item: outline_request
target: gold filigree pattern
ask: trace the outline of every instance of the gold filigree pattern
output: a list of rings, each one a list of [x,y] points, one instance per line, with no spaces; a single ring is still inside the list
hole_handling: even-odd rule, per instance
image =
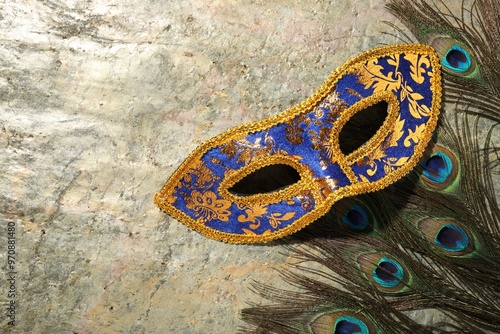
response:
[[[237,161],[247,164],[251,162],[253,158],[269,155],[272,151],[274,140],[272,137],[266,136],[263,145],[259,139],[252,143],[248,142],[246,139],[234,140],[226,144],[221,145],[221,151],[231,158],[237,156]]]
[[[289,142],[295,145],[299,145],[303,143],[304,139],[302,136],[305,130],[299,125],[304,122],[307,127],[309,124],[309,118],[302,114],[299,116],[285,123],[286,124],[285,131],[288,133],[284,136]]]
[[[194,211],[195,212],[195,216],[201,218],[203,221],[207,221],[215,219],[226,222],[228,221],[231,214],[232,213],[228,210],[231,204],[228,200],[218,199],[215,193],[211,191],[207,191],[203,193],[197,190],[193,190],[190,197],[187,198],[187,202],[186,207]]]
[[[403,57],[411,63],[410,68],[410,75],[415,82],[419,84],[423,83],[425,79],[424,73],[428,74],[425,68],[430,69],[431,67],[430,61],[428,57],[423,57],[413,54],[407,54]]]
[[[261,217],[265,214],[267,213],[267,209],[265,205],[255,205],[250,207],[248,206],[244,206],[244,212],[246,213],[238,216],[238,221],[241,223],[251,223],[247,226],[252,229],[256,229],[261,226],[260,225],[261,223],[259,219]]]
[[[199,188],[206,189],[211,187],[216,181],[220,180],[220,177],[213,175],[213,172],[208,168],[200,161],[198,161],[190,168],[186,174],[183,179],[183,183],[186,187],[193,188]]]
[[[427,106],[418,102],[424,98],[421,94],[417,92],[409,85],[407,81],[403,81],[404,76],[399,71],[399,64],[400,60],[399,56],[394,55],[389,57],[388,64],[393,66],[393,71],[390,71],[386,74],[383,73],[384,67],[380,65],[378,59],[372,59],[365,65],[353,71],[359,75],[358,79],[361,84],[365,85],[365,89],[373,88],[375,93],[387,91],[394,92],[401,89],[400,101],[408,100],[411,115],[418,119],[429,116],[430,110]],[[403,58],[411,62],[410,69],[410,75],[413,80],[418,83],[422,83],[424,79],[423,73],[428,77],[432,76],[430,60],[426,57],[422,57],[422,55],[412,54],[407,54]]]
[[[325,108],[330,111],[329,112],[326,119],[325,123],[329,124],[333,124],[344,110],[348,107],[348,104],[339,97],[339,93],[335,91],[327,96],[315,109],[320,108],[318,109]]]
[[[280,222],[286,221],[291,219],[295,216],[295,212],[289,212],[285,213],[274,213],[268,216],[267,217],[272,228],[276,229],[282,223]]]
[[[384,171],[386,174],[391,172],[397,168],[403,166],[408,162],[409,158],[410,157],[404,157],[398,158],[394,157],[390,157],[388,158],[383,160],[385,164],[384,165]]]
[[[331,149],[327,149],[330,147],[329,142],[331,132],[330,128],[324,127],[319,130],[319,133],[315,131],[311,131],[309,132],[312,144],[312,148],[315,150],[326,153],[326,156],[330,157],[331,159],[333,153]]]
[[[406,147],[410,147],[411,145],[411,141],[413,141],[416,145],[420,140],[425,130],[425,126],[423,124],[415,127],[415,130],[408,129],[409,133],[407,137],[405,138],[404,142],[404,146]]]
[[[402,79],[402,74],[396,71],[399,65],[399,57],[392,54],[387,62],[395,68],[395,71],[390,71],[387,75],[382,72],[384,68],[378,64],[379,59],[370,59],[367,64],[353,70],[354,73],[358,75],[358,81],[365,86],[365,89],[373,88],[374,93],[387,92],[385,91],[396,92],[401,87]]]

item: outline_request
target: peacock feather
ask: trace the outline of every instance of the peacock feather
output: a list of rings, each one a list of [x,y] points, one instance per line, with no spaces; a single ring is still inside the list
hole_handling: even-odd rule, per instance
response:
[[[242,316],[249,326],[243,332],[260,333],[477,333],[500,332],[500,213],[493,179],[500,174],[499,148],[495,135],[500,117],[499,98],[500,6],[496,0],[477,0],[469,11],[463,4],[461,13],[454,15],[441,3],[441,9],[425,1],[391,0],[388,9],[408,28],[419,42],[433,46],[440,56],[445,80],[444,95],[445,111],[432,142],[417,168],[395,184],[378,192],[344,199],[335,204],[328,214],[291,238],[289,249],[297,260],[282,275],[290,289],[279,289],[266,284],[255,283],[254,288],[262,297],[271,301],[269,305],[254,305],[242,311]],[[439,313],[443,320],[425,324],[416,322],[414,312],[430,310]]]

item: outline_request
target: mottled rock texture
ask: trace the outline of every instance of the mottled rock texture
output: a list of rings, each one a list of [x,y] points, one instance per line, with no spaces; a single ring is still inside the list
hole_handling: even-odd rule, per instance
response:
[[[0,312],[1,331],[41,333],[235,333],[240,325],[239,312],[249,301],[260,301],[250,290],[252,279],[279,285],[279,273],[289,259],[281,243],[235,246],[207,239],[162,213],[153,203],[153,195],[188,154],[203,141],[235,125],[273,115],[306,98],[339,65],[364,50],[399,40],[382,32],[392,30],[381,21],[395,21],[384,8],[384,0],[280,1],[193,0],[189,1],[76,0],[6,1],[0,4],[0,167],[1,269],[6,272],[7,221],[16,223],[16,326],[8,327],[5,312]],[[8,283],[5,276],[0,277],[0,301],[6,306]]]

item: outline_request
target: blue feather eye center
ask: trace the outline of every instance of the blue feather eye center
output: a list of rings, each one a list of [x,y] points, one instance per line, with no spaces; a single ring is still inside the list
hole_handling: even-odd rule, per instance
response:
[[[366,229],[369,225],[369,217],[367,212],[361,206],[357,204],[353,204],[348,210],[342,217],[342,221],[352,229],[357,231],[361,231]]]
[[[333,334],[368,334],[369,332],[368,326],[361,320],[357,318],[350,316],[341,316],[336,320]]]
[[[432,182],[441,184],[445,182],[452,173],[453,171],[453,162],[449,156],[442,152],[436,152],[430,157],[422,163],[423,172],[424,176]]]
[[[439,231],[436,235],[435,239],[435,243],[439,246],[448,251],[455,252],[459,252],[464,250],[468,247],[469,243],[469,239],[467,235],[463,229],[455,225],[449,224],[445,224]]]
[[[454,44],[448,51],[444,57],[442,61],[443,66],[447,68],[456,72],[465,72],[469,70],[472,64],[472,61],[468,52],[457,44]]]
[[[372,276],[375,281],[382,286],[388,288],[392,288],[398,286],[406,275],[403,268],[399,263],[394,260],[384,256],[379,261],[376,268],[372,271]]]

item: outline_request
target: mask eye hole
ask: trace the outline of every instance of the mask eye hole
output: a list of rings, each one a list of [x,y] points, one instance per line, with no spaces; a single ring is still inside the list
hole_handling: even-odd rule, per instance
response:
[[[359,148],[375,135],[378,130],[383,124],[388,115],[388,104],[385,100],[379,102],[359,111],[352,116],[342,128],[339,135],[339,143],[340,149],[345,156],[350,154]]]
[[[283,189],[299,181],[300,177],[299,173],[291,166],[284,164],[274,164],[265,166],[249,174],[229,188],[228,191],[233,194],[239,196],[245,196],[269,193]]]

